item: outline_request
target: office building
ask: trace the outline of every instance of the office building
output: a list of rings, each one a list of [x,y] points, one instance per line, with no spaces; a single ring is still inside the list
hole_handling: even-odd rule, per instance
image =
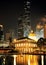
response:
[[[4,41],[4,36],[3,25],[0,24],[0,41]]]
[[[18,38],[24,37],[28,37],[29,34],[31,29],[31,25],[30,14],[30,2],[29,1],[25,1],[24,4],[24,15],[20,16],[20,18],[18,20]]]

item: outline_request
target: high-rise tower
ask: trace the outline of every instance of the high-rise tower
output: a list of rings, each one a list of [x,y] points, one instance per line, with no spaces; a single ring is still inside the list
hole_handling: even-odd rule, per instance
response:
[[[31,29],[31,26],[30,21],[31,23],[30,16],[30,2],[29,1],[25,1],[24,4],[24,15],[21,16],[18,21],[18,37],[28,37],[29,34]]]
[[[4,36],[3,25],[0,25],[0,41],[4,41]]]

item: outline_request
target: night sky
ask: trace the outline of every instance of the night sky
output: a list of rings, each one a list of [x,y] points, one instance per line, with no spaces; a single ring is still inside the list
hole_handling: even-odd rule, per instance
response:
[[[18,17],[22,14],[23,16],[24,10],[24,0],[0,0],[0,24],[3,24],[6,32],[7,28],[8,29],[12,28],[16,30],[17,26]],[[36,25],[33,25],[34,23],[37,24],[39,19],[40,18],[44,16],[45,14],[46,16],[46,0],[30,0],[31,4],[31,25],[34,26]]]

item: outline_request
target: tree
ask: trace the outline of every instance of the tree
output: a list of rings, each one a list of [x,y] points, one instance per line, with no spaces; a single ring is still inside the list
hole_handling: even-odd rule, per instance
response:
[[[43,49],[44,42],[44,38],[40,38],[37,42],[37,44],[41,51],[42,47]]]

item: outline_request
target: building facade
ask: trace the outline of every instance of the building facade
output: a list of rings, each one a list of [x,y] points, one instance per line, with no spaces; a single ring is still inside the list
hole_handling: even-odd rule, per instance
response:
[[[34,48],[38,47],[37,46],[36,41],[33,40],[29,38],[25,37],[22,38],[18,39],[14,42],[15,49],[19,51],[21,53],[19,54],[24,53],[30,53],[36,50]]]
[[[31,29],[31,25],[30,21],[31,23],[30,16],[30,3],[31,2],[28,1],[24,2],[24,15],[21,16],[18,20],[18,38],[23,37],[28,37],[28,35]]]
[[[4,34],[3,25],[0,24],[0,41],[4,41]]]

